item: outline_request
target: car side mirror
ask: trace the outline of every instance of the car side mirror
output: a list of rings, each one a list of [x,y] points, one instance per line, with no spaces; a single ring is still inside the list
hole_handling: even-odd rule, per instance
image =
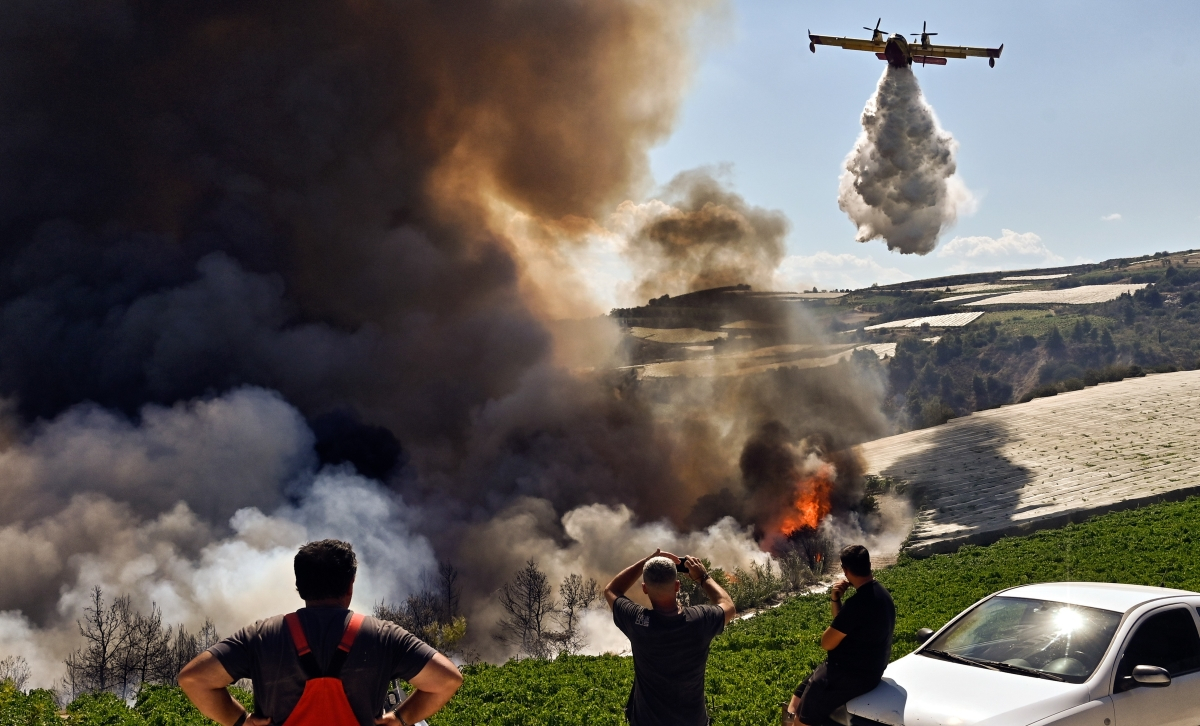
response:
[[[915,638],[918,644],[923,644],[933,635],[934,631],[929,628],[921,628],[915,632]]]
[[[1154,687],[1165,687],[1170,685],[1172,681],[1171,677],[1166,669],[1157,666],[1139,665],[1134,667],[1132,674],[1133,681],[1140,685]]]

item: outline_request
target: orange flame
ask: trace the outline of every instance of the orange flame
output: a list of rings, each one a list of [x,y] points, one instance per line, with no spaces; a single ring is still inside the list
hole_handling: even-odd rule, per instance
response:
[[[816,475],[798,481],[792,510],[784,513],[779,528],[784,536],[791,536],[794,532],[804,529],[815,529],[831,510],[830,496],[833,486],[831,478],[824,471]]]

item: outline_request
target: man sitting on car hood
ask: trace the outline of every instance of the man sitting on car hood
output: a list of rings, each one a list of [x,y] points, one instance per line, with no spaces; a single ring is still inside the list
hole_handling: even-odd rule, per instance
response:
[[[834,711],[856,697],[872,690],[879,684],[890,657],[895,619],[895,607],[889,592],[873,578],[868,550],[863,545],[849,545],[841,551],[841,563],[845,577],[831,589],[831,606],[833,621],[821,636],[820,646],[828,652],[827,660],[797,687],[787,709],[789,719],[797,719],[805,726],[823,726]],[[843,606],[841,601],[845,592],[852,585],[857,592]]]

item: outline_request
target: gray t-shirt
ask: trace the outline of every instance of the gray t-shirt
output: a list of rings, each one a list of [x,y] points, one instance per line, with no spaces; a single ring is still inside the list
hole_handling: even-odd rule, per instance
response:
[[[720,607],[712,605],[685,607],[677,615],[666,615],[643,607],[622,596],[613,603],[613,622],[630,639],[635,671],[634,682],[626,708],[627,717],[634,726],[663,726],[670,725],[701,726],[708,723],[704,695],[705,669],[711,641],[725,629],[725,614]]]
[[[282,614],[244,628],[209,649],[234,680],[249,678],[253,683],[256,716],[269,716],[276,726],[283,724],[299,701],[304,690],[306,678]],[[376,718],[382,714],[388,685],[392,679],[408,680],[417,675],[434,656],[435,650],[399,626],[367,616],[341,670],[341,680],[351,708],[362,726],[373,726]],[[350,619],[351,611],[345,608],[302,608],[298,612],[307,639],[320,667],[326,669]]]

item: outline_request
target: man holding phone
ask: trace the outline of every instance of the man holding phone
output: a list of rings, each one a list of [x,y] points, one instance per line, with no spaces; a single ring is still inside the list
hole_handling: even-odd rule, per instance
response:
[[[894,604],[889,592],[873,578],[868,549],[861,545],[849,545],[842,550],[840,559],[845,579],[833,586],[830,593],[833,622],[821,635],[820,646],[828,652],[827,660],[797,687],[787,709],[785,721],[806,726],[820,726],[826,723],[832,713],[852,699],[874,689],[879,683],[890,658],[896,616]],[[843,595],[851,585],[855,588],[855,595],[842,604]]]
[[[635,670],[634,682],[625,710],[627,720],[634,726],[704,726],[710,723],[705,707],[704,692],[705,671],[710,643],[736,615],[734,604],[727,592],[711,578],[697,558],[681,557],[657,549],[653,554],[625,568],[605,587],[604,595],[613,612],[614,623],[630,639]],[[713,605],[681,607],[678,601],[679,572],[685,572],[697,583]],[[641,575],[642,587],[652,606],[648,609],[631,601],[625,594]]]

